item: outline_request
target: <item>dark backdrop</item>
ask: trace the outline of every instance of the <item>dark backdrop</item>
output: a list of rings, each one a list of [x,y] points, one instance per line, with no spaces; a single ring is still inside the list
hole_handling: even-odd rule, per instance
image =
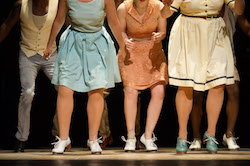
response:
[[[18,56],[19,48],[18,44],[20,34],[19,25],[16,25],[4,42],[0,44],[0,110],[0,149],[9,149],[13,148],[17,123],[17,111],[20,92],[20,84],[18,64]],[[52,137],[51,135],[52,121],[55,110],[56,96],[56,92],[53,86],[46,77],[43,72],[40,72],[36,81],[35,95],[31,112],[31,126],[29,139],[27,143],[27,148],[34,148],[49,147]],[[235,36],[235,41],[238,67],[241,79],[240,86],[241,91],[240,98],[240,111],[238,120],[235,131],[236,135],[240,137],[239,142],[242,147],[250,147],[250,134],[249,130],[250,126],[250,72],[250,41],[238,29]],[[158,138],[157,144],[161,147],[171,147],[175,146],[178,131],[177,118],[175,107],[175,100],[176,87],[167,86],[166,91],[166,95],[161,115],[155,131]],[[123,146],[120,136],[126,135],[124,115],[123,112],[123,97],[122,84],[117,84],[116,88],[112,89],[110,94],[107,99],[111,131],[114,138],[114,142],[113,146]],[[70,134],[73,146],[86,147],[86,141],[88,137],[86,109],[87,94],[81,93],[75,93],[75,106],[72,118]],[[146,90],[141,93],[142,112],[141,113],[141,126],[143,132],[144,130],[146,113],[146,109],[150,98],[150,92]],[[1,1],[0,12],[0,23],[2,24],[7,17],[13,6],[15,0]],[[224,104],[217,127],[217,138],[221,143],[222,136],[226,129],[226,125],[225,104]],[[203,133],[207,124],[204,116],[202,121],[201,134]],[[176,14],[168,20],[168,33]],[[192,131],[189,125],[189,137],[192,138]],[[246,16],[250,18],[249,12],[246,11]],[[247,0],[247,10],[249,11],[249,3]],[[164,44],[168,41],[166,37]],[[168,51],[164,46],[166,53]]]

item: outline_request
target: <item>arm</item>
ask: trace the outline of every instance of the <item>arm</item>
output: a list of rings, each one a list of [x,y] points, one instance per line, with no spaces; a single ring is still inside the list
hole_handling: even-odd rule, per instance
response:
[[[157,33],[153,32],[153,34],[152,38],[155,43],[158,43],[162,41],[166,36],[166,28],[167,22],[166,24],[166,19],[161,16],[161,15],[160,13],[158,20]],[[164,6],[163,4],[161,7],[161,10]]]
[[[21,5],[21,1],[17,1],[13,9],[7,18],[5,22],[1,25],[0,30],[0,43],[6,38],[11,30],[14,26],[19,20],[20,16]]]
[[[117,9],[119,5],[124,1],[122,0],[115,0],[115,5],[116,9]]]
[[[133,40],[128,38],[127,34],[126,33],[126,13],[127,15],[126,10],[126,8],[124,3],[122,3],[118,8],[117,10],[119,22],[120,22],[122,32],[122,36],[126,47],[129,51],[134,49],[135,46]]]
[[[171,16],[173,16],[171,15],[175,12],[171,10],[170,11],[170,7],[174,0],[164,0],[161,2],[165,5],[164,6],[161,10],[161,15],[163,18],[167,18]]]
[[[233,2],[228,4],[228,7],[235,13],[239,15],[242,15],[244,11],[245,5],[245,0],[236,0]]]
[[[114,1],[115,0],[105,0],[105,10],[108,22],[109,25],[111,30],[115,37],[119,45],[119,50],[125,51],[125,45],[123,41],[122,32],[121,27],[119,21],[117,17]]]
[[[42,56],[46,59],[48,59],[50,54],[52,53],[52,45],[55,40],[57,35],[62,27],[65,21],[66,15],[68,10],[67,5],[67,0],[59,0],[59,4],[57,14],[52,27],[48,43],[47,42],[47,47],[44,51],[44,56]]]
[[[250,25],[248,21],[245,17],[244,15],[240,15],[237,20],[237,24],[246,35],[250,38]]]

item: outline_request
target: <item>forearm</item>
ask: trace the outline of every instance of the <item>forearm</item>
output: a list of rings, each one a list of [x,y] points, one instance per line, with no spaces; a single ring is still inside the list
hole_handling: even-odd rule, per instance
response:
[[[64,20],[60,20],[60,21],[55,20],[55,22],[54,22],[52,27],[51,32],[48,43],[47,42],[47,47],[52,47],[53,44],[55,40],[57,35],[62,27],[65,21],[65,18]]]
[[[160,40],[163,40],[166,36],[166,32],[158,32],[160,35]]]
[[[8,17],[5,22],[1,25],[0,30],[0,43],[6,38],[11,30],[18,21],[20,16],[21,5],[22,4],[18,1],[15,5],[14,9],[11,11]]]
[[[0,28],[0,43],[2,43],[2,42],[8,35],[11,29],[10,27],[7,27],[6,23],[3,23],[1,27]]]
[[[114,35],[117,41],[117,44],[118,42],[120,48],[125,48],[124,40],[120,25],[118,21],[116,22],[118,23],[113,23],[109,24],[110,28],[111,28],[112,32]]]
[[[125,41],[129,39],[126,33],[124,32],[122,32],[123,41],[125,42]]]
[[[172,9],[171,11],[170,8],[171,7],[164,6],[161,10],[161,15],[163,18],[167,18],[171,16],[173,13]]]
[[[52,27],[48,43],[47,42],[47,47],[50,48],[51,48],[53,43],[55,40],[57,35],[65,22],[66,16],[68,11],[67,4],[67,0],[59,0],[58,9],[56,17],[52,26]]]

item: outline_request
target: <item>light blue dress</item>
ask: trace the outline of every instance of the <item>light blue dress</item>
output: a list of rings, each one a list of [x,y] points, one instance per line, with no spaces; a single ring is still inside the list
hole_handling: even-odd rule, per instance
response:
[[[104,0],[95,0],[85,3],[74,0],[68,0],[67,2],[69,10],[68,13],[71,24],[65,31],[61,37],[60,42],[58,56],[56,61],[52,83],[56,85],[62,85],[78,92],[86,92],[97,89],[104,88],[106,89],[114,87],[116,82],[121,82],[118,65],[117,63],[115,47],[111,38],[103,25],[105,13],[104,8]]]

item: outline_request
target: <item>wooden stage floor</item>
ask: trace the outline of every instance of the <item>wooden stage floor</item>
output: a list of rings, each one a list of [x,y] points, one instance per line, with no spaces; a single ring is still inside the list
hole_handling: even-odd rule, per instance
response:
[[[134,153],[127,153],[122,150],[122,148],[109,148],[103,151],[102,155],[91,155],[87,149],[77,148],[72,148],[63,155],[52,155],[50,149],[26,149],[24,153],[15,153],[11,150],[0,150],[0,166],[51,166],[109,166],[167,166],[165,165],[172,166],[223,166],[250,166],[250,149],[244,148],[238,151],[230,151],[226,149],[220,148],[217,154],[209,154],[203,149],[200,151],[188,151],[188,153],[184,155],[177,155],[174,148],[160,148],[158,152],[148,152],[141,150]]]

